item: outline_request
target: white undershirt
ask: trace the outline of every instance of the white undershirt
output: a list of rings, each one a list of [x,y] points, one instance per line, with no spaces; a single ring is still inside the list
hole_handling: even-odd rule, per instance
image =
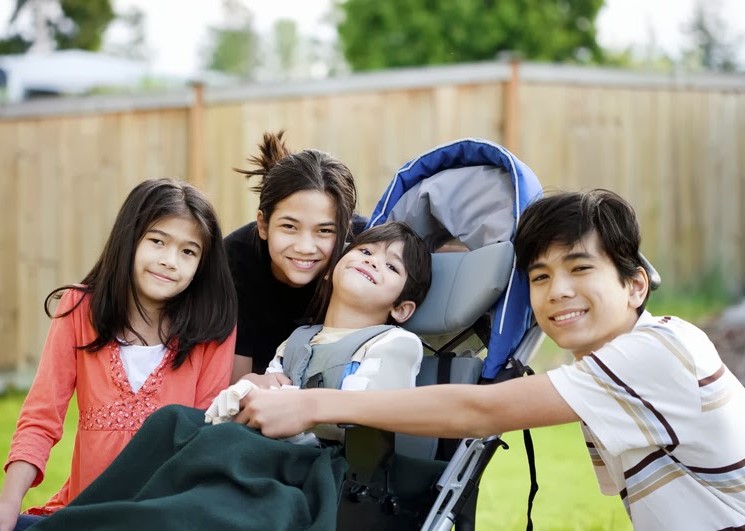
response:
[[[124,369],[133,392],[137,393],[154,369],[160,364],[164,357],[166,352],[166,347],[162,344],[149,346],[137,345],[120,345],[120,355]]]

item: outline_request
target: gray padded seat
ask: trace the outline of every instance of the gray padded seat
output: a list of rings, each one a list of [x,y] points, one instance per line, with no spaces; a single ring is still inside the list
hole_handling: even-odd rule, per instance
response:
[[[467,252],[443,253],[432,253],[432,285],[424,302],[419,306],[414,314],[403,326],[417,335],[433,335],[459,332],[469,327],[495,304],[507,284],[513,261],[513,248],[511,242],[500,242]],[[396,453],[410,457],[433,459],[436,454],[438,439],[396,434]],[[457,357],[451,360],[450,382],[475,384],[478,380],[481,372],[482,360],[476,357]],[[432,356],[425,356],[416,382],[417,386],[437,384],[438,359]]]

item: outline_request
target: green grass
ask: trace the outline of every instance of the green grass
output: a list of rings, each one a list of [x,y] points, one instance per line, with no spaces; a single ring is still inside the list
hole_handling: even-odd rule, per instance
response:
[[[23,508],[45,504],[48,499],[59,490],[69,474],[78,414],[75,400],[72,400],[70,406],[65,423],[63,438],[52,450],[46,471],[45,479],[41,485],[30,490],[24,500]],[[18,414],[22,405],[25,395],[17,392],[4,393],[0,398],[0,455],[4,461],[8,453]]]

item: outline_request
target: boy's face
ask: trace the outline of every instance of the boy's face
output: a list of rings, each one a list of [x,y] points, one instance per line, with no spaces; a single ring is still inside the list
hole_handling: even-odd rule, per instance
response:
[[[538,323],[542,330],[562,348],[569,350],[578,359],[598,349],[616,337],[631,330],[638,319],[637,308],[643,303],[649,285],[646,277],[641,271],[626,285],[622,284],[617,269],[611,260],[603,251],[597,234],[594,230],[571,248],[551,244],[545,254],[536,258],[528,269],[531,304]]]
[[[351,296],[362,300],[369,308],[371,313],[377,311],[389,313],[394,309],[394,304],[401,294],[407,279],[407,273],[404,267],[403,256],[403,242],[399,241],[362,244],[353,248],[340,259],[333,271],[333,289],[336,296]]]

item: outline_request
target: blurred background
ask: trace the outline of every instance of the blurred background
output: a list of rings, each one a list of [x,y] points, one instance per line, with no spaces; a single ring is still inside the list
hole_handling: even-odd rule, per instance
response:
[[[264,131],[286,129],[290,147],[328,150],[348,164],[358,180],[361,213],[369,215],[393,173],[406,161],[436,145],[463,137],[482,137],[504,145],[530,166],[547,188],[609,187],[627,197],[638,210],[645,235],[644,250],[664,275],[663,295],[685,294],[687,299],[737,300],[745,285],[742,203],[745,198],[745,6],[740,0],[354,0],[192,1],[170,0],[0,0],[0,309],[0,373],[32,376],[48,323],[41,303],[52,288],[81,278],[98,256],[120,203],[136,181],[167,176],[187,179],[206,191],[216,205],[225,234],[255,217],[256,198],[233,168],[243,166]]]
[[[290,148],[314,147],[331,152],[349,165],[358,181],[360,214],[369,215],[392,175],[406,161],[435,146],[462,137],[481,137],[504,145],[533,169],[548,189],[611,188],[629,199],[638,211],[644,236],[643,250],[663,275],[663,288],[652,298],[652,307],[695,320],[712,335],[732,370],[745,377],[745,255],[745,4],[740,0],[126,0],[0,0],[0,346],[0,387],[25,387],[33,376],[49,322],[43,311],[43,299],[54,287],[81,279],[97,258],[122,200],[135,183],[151,177],[183,177],[204,190],[216,205],[225,233],[255,218],[257,199],[234,167],[243,167],[264,131],[286,129]],[[616,499],[608,519],[581,523],[600,507],[592,477],[571,502],[557,494],[546,494],[556,511],[544,513],[544,529],[630,529]],[[565,432],[544,432],[551,464],[569,467],[554,474],[560,480],[574,473],[562,443]],[[567,359],[549,344],[536,362],[542,369]],[[6,414],[10,431],[20,402],[11,401]],[[503,491],[493,490],[494,504]]]

